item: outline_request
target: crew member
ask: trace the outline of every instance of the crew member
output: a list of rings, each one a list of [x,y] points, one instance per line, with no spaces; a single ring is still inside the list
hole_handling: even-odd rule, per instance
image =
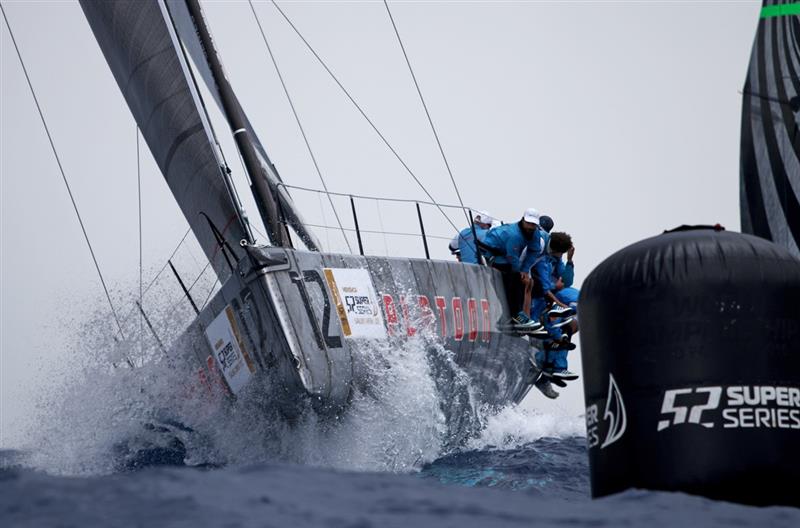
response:
[[[478,248],[475,240],[475,236],[481,243],[492,226],[493,220],[492,216],[486,211],[478,211],[473,220],[473,225],[464,229],[450,241],[449,248],[459,261],[463,263],[479,264],[478,253]]]
[[[558,300],[570,307],[575,311],[574,319],[567,329],[571,336],[578,332],[578,310],[579,290],[572,286],[574,279],[574,258],[575,248],[574,245],[566,252],[567,261],[556,284],[556,296]]]
[[[579,290],[571,286],[574,279],[574,269],[573,258],[575,250],[574,244],[567,251],[567,261],[565,266],[563,263],[558,262],[558,269],[554,270],[553,276],[556,278],[555,291],[555,295],[558,300],[575,310],[576,314],[573,321],[570,325],[571,330],[570,334],[573,335],[578,332],[577,315],[577,305],[579,294]],[[541,214],[540,219],[539,227],[549,234],[552,230],[554,226],[554,222],[552,218]]]
[[[536,209],[530,208],[525,211],[523,217],[516,223],[502,225],[491,229],[486,235],[480,247],[494,257],[492,266],[501,271],[511,313],[515,314],[510,321],[517,328],[535,328],[540,326],[537,320],[532,320],[529,316],[529,307],[524,304],[526,288],[530,287],[530,269],[536,259],[541,256],[544,250],[545,239],[538,227],[539,215]]]
[[[540,220],[539,227],[546,232],[549,233],[551,232],[554,226],[554,220],[549,216],[545,215],[541,215]]]
[[[545,256],[541,256],[533,265],[534,288],[532,307],[532,318],[542,317],[550,338],[544,342],[545,352],[537,352],[537,361],[547,375],[564,379],[577,379],[576,375],[567,370],[567,351],[576,348],[570,341],[571,335],[577,331],[577,323],[572,316],[575,312],[576,302],[574,307],[560,299],[557,294],[565,289],[570,288],[574,279],[574,265],[572,261],[574,249],[570,235],[560,232],[551,233]],[[565,253],[569,256],[566,264],[561,260]],[[564,294],[564,300],[571,300],[570,295]]]

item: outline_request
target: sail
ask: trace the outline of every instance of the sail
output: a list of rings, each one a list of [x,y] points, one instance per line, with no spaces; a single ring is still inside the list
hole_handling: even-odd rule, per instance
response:
[[[271,191],[277,196],[282,212],[287,222],[295,231],[308,249],[317,250],[321,247],[315,236],[305,226],[303,218],[285,187],[278,185],[283,182],[278,172],[267,153],[248,117],[234,93],[233,98],[246,123],[247,135],[252,142],[258,156],[261,168],[261,174],[250,176],[264,178]],[[198,36],[197,30],[185,0],[166,0],[173,20],[181,41],[190,55],[199,74],[205,83],[219,108],[224,111],[220,92],[208,63],[205,50]]]
[[[81,0],[80,4],[121,91],[168,185],[202,248],[221,281],[228,276],[231,268],[243,254],[239,244],[240,240],[250,238],[225,173],[212,131],[173,28],[162,1],[96,0]]]
[[[740,199],[742,231],[768,239],[788,248],[793,255],[800,256],[800,134],[797,129],[800,116],[800,4],[767,0],[763,5],[743,93],[740,175]]]

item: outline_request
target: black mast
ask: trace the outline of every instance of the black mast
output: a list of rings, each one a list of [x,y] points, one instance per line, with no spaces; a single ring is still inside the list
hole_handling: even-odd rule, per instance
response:
[[[282,228],[277,201],[266,182],[262,167],[251,139],[244,114],[228,81],[198,0],[186,0],[186,5],[192,18],[221,98],[222,106],[250,179],[250,186],[271,243],[278,246],[289,246],[286,231]]]

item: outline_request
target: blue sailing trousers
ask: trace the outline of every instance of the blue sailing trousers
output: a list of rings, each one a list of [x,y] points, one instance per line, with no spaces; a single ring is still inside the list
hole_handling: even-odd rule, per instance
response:
[[[568,366],[567,356],[568,352],[567,350],[562,350],[548,351],[540,350],[536,352],[535,357],[537,364],[543,369],[549,369],[553,371],[562,371],[567,370]]]
[[[548,306],[544,297],[532,298],[531,309],[531,318],[535,320],[541,320],[549,335],[554,339],[560,339],[564,332],[559,328],[553,327],[553,323],[550,318],[543,314]]]
[[[535,355],[536,362],[541,368],[548,369],[555,371],[562,371],[568,369],[567,350],[560,350],[550,351],[538,350]],[[548,306],[544,297],[532,298],[531,315],[532,319],[539,320],[541,319],[548,334],[553,338],[543,341],[546,343],[550,342],[554,339],[560,339],[564,332],[559,328],[554,328],[551,319],[543,314]]]

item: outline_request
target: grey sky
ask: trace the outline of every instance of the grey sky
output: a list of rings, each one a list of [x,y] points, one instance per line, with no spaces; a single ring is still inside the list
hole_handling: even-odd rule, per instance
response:
[[[530,205],[555,217],[557,229],[573,233],[579,282],[603,259],[625,245],[683,223],[719,223],[738,230],[738,162],[741,90],[761,2],[392,2],[393,12],[465,202],[512,222]],[[0,161],[2,205],[2,321],[0,349],[0,446],[19,442],[12,424],[26,413],[55,364],[81,364],[82,358],[64,357],[75,353],[74,332],[89,311],[103,308],[100,286],[5,26],[0,49]],[[135,124],[77,3],[3,1],[103,270],[114,291],[114,299],[127,314],[138,274]],[[456,198],[381,2],[284,2],[280,4],[439,201],[455,204]],[[423,199],[423,194],[313,59],[270,4],[256,5],[330,190]],[[321,187],[246,2],[204,1],[204,6],[231,81],[268,151],[287,183],[317,188]],[[159,269],[185,231],[187,226],[143,143],[142,167],[145,280]],[[414,232],[417,228],[412,209],[386,206],[377,217],[375,203],[359,203],[367,228]],[[227,127],[214,110],[215,126],[251,217],[256,216]],[[367,252],[421,255],[419,239],[367,237]],[[318,197],[294,193],[309,222],[334,224],[330,210],[321,211]],[[557,407],[577,415],[582,406],[580,385],[569,387]],[[432,209],[425,211],[431,233],[451,237],[451,230]],[[202,269],[201,252],[184,257],[186,275],[194,276]],[[345,249],[336,231],[319,237],[334,250]],[[445,241],[432,241],[434,256],[448,258]],[[343,202],[339,211],[350,221]]]

